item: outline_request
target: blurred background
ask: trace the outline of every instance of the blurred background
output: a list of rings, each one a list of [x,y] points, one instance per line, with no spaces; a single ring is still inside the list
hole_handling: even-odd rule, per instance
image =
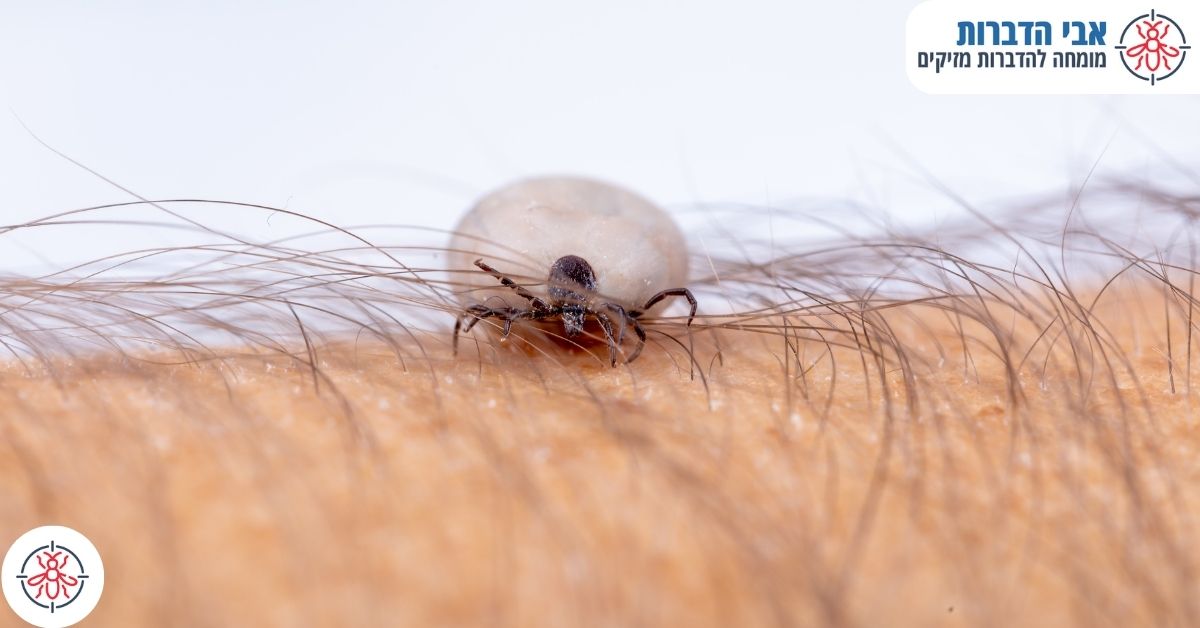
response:
[[[688,2],[609,2],[602,5],[553,2],[237,2],[220,0],[196,4],[113,2],[20,3],[9,7],[0,26],[0,212],[0,223],[11,224],[74,208],[132,199],[130,195],[56,156],[31,137],[21,122],[55,148],[148,199],[192,197],[253,202],[293,209],[344,225],[387,223],[449,228],[479,194],[514,179],[539,173],[578,173],[621,182],[668,206],[730,201],[779,207],[797,199],[861,202],[902,221],[942,220],[956,208],[926,177],[931,175],[971,201],[1068,191],[1098,162],[1098,173],[1186,181],[1200,151],[1195,97],[952,97],[923,95],[907,81],[903,59],[905,19],[915,3]],[[93,256],[103,245],[84,230],[12,238],[0,255],[0,271],[16,271]],[[221,220],[242,230],[271,230],[262,213],[222,210]]]

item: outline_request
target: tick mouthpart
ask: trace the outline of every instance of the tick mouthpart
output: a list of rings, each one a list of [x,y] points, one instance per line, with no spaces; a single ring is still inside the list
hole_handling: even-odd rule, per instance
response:
[[[586,313],[586,308],[582,305],[568,305],[563,307],[560,315],[563,325],[565,333],[568,338],[573,338],[581,334],[584,328]]]

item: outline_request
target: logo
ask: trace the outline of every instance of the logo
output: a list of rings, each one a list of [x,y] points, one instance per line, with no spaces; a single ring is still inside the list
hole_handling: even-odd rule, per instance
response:
[[[1200,0],[1146,0],[1147,4],[1125,0],[987,0],[924,0],[911,11],[906,25],[905,71],[915,87],[929,94],[1138,94],[1145,95],[1200,94],[1200,70],[1183,69],[1192,47],[1185,34],[1186,27],[1194,32],[1200,22]]]
[[[1135,18],[1127,25],[1122,33],[1119,45],[1114,46],[1127,70],[1133,75],[1154,85],[1172,76],[1181,68],[1191,46],[1187,44],[1186,36],[1177,23],[1169,17],[1153,10]]]
[[[102,562],[94,545],[80,533],[70,528],[59,526],[42,526],[26,532],[9,549],[0,568],[0,577],[4,595],[9,605],[20,618],[39,628],[64,628],[80,621],[92,611],[98,602],[104,586],[104,571]]]

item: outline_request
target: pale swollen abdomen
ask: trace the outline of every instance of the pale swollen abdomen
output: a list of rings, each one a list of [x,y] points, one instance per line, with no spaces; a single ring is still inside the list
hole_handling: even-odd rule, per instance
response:
[[[448,267],[462,306],[483,303],[491,307],[529,308],[528,302],[473,265],[478,258],[545,300],[547,296],[546,281],[552,265],[562,256],[573,255],[584,258],[595,272],[597,297],[632,310],[640,309],[649,298],[664,289],[686,287],[688,256],[684,237],[669,215],[651,202],[630,191],[608,183],[577,177],[546,177],[523,180],[496,190],[481,199],[459,222],[451,239]],[[663,303],[651,309],[656,312],[667,304]]]

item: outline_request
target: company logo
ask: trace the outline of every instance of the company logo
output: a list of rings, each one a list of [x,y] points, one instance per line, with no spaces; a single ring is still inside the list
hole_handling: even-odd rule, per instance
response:
[[[20,537],[9,549],[0,568],[0,577],[4,595],[10,607],[25,621],[40,628],[64,628],[80,621],[91,612],[99,600],[104,584],[103,564],[93,544],[79,532],[62,526],[43,526],[29,531]]]
[[[1200,3],[1196,0],[1150,0],[1146,10],[1131,9],[1129,0],[979,0],[924,0],[910,12],[906,25],[905,72],[916,87],[931,94],[1200,94],[1200,70],[1183,68],[1191,48],[1184,29],[1195,30],[1200,22]]]
[[[1150,13],[1141,15],[1129,22],[1122,33],[1119,45],[1114,46],[1120,53],[1120,57],[1125,67],[1132,75],[1153,85],[1172,76],[1181,68],[1190,48],[1183,31],[1175,21],[1169,17],[1151,9]]]

